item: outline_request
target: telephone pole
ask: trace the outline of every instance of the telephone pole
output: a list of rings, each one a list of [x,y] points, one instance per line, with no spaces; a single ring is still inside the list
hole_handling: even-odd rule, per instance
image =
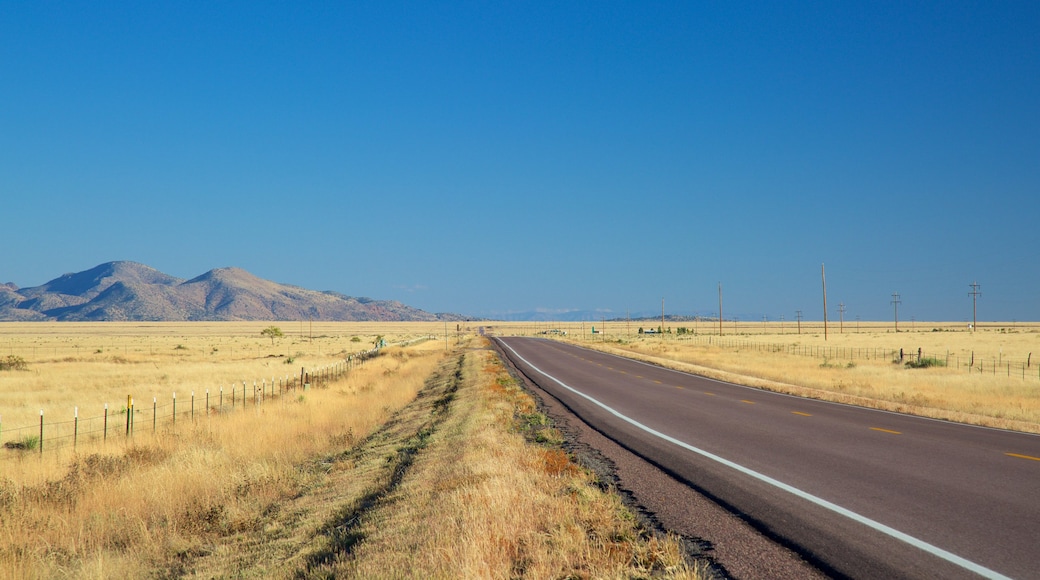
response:
[[[976,305],[978,296],[981,296],[981,292],[979,292],[980,285],[974,280],[973,283],[969,285],[973,290],[969,293],[973,300],[973,317],[972,332],[974,332],[977,324],[976,318],[977,310]]]
[[[840,328],[839,326],[840,333],[843,333],[843,318],[846,311],[846,307],[844,303],[840,301],[839,305],[840,323]]]
[[[718,283],[719,303],[719,322],[720,336],[724,335],[723,334],[723,325],[722,302],[722,293],[721,282]]]
[[[828,329],[827,306],[826,284],[825,273],[825,265],[821,263],[821,275],[823,291],[823,312],[824,330],[825,342],[828,337]]]
[[[800,325],[802,318],[802,313],[801,309],[796,311],[796,315],[798,326],[798,332],[799,336],[801,334],[801,330]]]
[[[892,294],[893,299],[892,299],[891,303],[894,307],[894,319],[895,329],[898,333],[898,306],[901,302],[900,295],[897,291]]]
[[[665,313],[665,302],[663,297],[661,303],[662,304],[661,309],[661,325],[660,329],[662,341],[663,339],[664,327]]]

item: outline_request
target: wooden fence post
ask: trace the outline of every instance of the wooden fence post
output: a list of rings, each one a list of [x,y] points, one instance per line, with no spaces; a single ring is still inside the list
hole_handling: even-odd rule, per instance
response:
[[[74,407],[74,450],[77,446],[78,440],[78,407]]]
[[[44,412],[41,408],[40,415],[39,442],[40,455],[42,455],[43,451],[44,441]]]

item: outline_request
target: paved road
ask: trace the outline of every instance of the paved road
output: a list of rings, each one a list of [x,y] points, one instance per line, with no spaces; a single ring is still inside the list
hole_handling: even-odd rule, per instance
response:
[[[1040,437],[955,424],[793,397],[725,383],[543,339],[500,338],[503,349],[522,372],[598,430],[751,521],[763,531],[792,546],[832,575],[862,578],[1040,578]]]

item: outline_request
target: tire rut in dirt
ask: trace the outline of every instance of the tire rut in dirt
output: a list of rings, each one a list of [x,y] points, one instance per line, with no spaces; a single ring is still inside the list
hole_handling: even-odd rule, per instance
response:
[[[426,447],[439,426],[449,415],[451,405],[463,380],[463,368],[465,355],[460,355],[453,371],[439,371],[428,379],[426,385],[413,402],[399,412],[381,428],[347,454],[354,455],[364,455],[365,451],[373,442],[386,439],[394,428],[401,424],[401,416],[423,407],[429,407],[429,415],[417,430],[402,440],[392,456],[388,457],[383,480],[329,521],[320,532],[328,537],[328,546],[306,558],[304,566],[294,576],[299,579],[310,578],[315,570],[330,565],[336,560],[350,557],[356,548],[366,537],[360,529],[366,514],[379,507],[382,503],[401,483],[419,455]]]

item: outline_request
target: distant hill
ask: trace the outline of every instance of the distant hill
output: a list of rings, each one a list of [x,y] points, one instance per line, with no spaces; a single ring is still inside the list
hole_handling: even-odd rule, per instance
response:
[[[187,281],[166,274],[142,264],[126,261],[104,263],[84,272],[65,274],[38,287],[20,288],[12,283],[0,284],[0,320],[9,321],[55,320],[60,321],[133,321],[310,320],[343,321],[417,321],[464,320],[463,316],[452,314],[433,314],[396,302],[353,297],[333,292],[311,290],[264,280],[238,268],[219,268]]]

